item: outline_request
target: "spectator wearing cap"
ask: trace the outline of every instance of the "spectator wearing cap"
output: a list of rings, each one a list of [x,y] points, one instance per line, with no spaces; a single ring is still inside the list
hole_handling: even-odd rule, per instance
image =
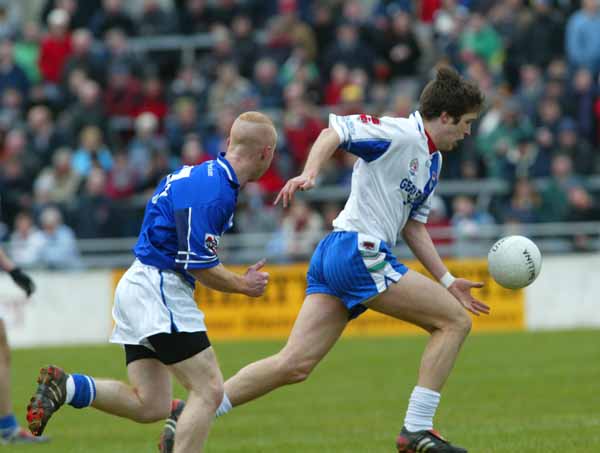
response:
[[[5,91],[12,88],[18,90],[18,91],[23,99],[27,99],[29,95],[30,82],[25,72],[14,60],[14,51],[13,44],[9,39],[0,40],[0,96],[2,96]]]
[[[72,51],[72,47],[71,36],[69,30],[69,16],[67,12],[61,9],[55,9],[48,15],[48,32],[43,38],[41,42],[39,61],[40,72],[44,81],[55,85],[60,82],[64,67]]]
[[[589,142],[578,134],[577,122],[569,117],[565,117],[560,122],[558,128],[558,143],[554,153],[568,155],[573,162],[574,169],[577,174],[586,175],[590,175],[600,171],[600,156],[598,156]]]
[[[574,68],[586,68],[593,73],[600,71],[600,8],[597,0],[583,0],[581,9],[574,13],[569,19],[567,23],[566,34],[566,54],[570,65]]]

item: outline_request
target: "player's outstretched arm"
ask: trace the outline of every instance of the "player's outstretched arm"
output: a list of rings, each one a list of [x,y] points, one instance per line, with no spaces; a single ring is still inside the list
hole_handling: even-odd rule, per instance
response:
[[[264,293],[269,277],[269,273],[260,271],[266,261],[263,259],[248,268],[245,274],[241,275],[234,273],[221,264],[207,269],[195,269],[188,271],[202,284],[212,289],[223,292],[244,294],[253,297],[259,297]]]
[[[427,230],[424,224],[411,218],[407,223],[402,233],[403,238],[415,256],[436,279],[441,280],[448,272],[448,271],[435,247]],[[471,288],[481,288],[484,284],[481,282],[472,282],[468,280],[460,278],[455,278],[452,283],[447,286],[448,291],[463,305],[465,309],[476,315],[485,314],[489,314],[490,310],[489,306],[471,296]]]
[[[287,207],[293,198],[294,194],[297,190],[309,190],[314,187],[316,179],[323,165],[333,154],[340,144],[340,139],[336,131],[330,127],[322,130],[312,147],[308,157],[302,174],[289,180],[278,194],[274,202],[275,206],[281,199],[283,207]]]
[[[2,249],[0,249],[0,267],[9,274],[17,286],[18,286],[25,292],[28,297],[35,291],[35,285],[32,279],[24,272],[11,261]]]

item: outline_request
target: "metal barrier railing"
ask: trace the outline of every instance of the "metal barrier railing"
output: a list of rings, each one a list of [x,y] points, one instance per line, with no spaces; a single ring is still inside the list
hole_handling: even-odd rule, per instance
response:
[[[600,252],[600,222],[579,222],[575,223],[509,224],[497,225],[482,225],[468,235],[453,227],[437,228],[432,231],[432,238],[436,241],[438,250],[442,256],[450,257],[469,256],[486,256],[491,245],[500,237],[513,234],[521,234],[529,237],[537,243],[543,254],[555,254],[579,252]],[[264,257],[273,262],[287,262],[310,259],[314,246],[328,231],[284,235],[280,232],[268,233],[233,234],[225,235],[222,239],[219,255],[224,263],[250,263]],[[116,267],[129,265],[134,258],[131,250],[137,238],[119,238],[115,239],[87,239],[77,241],[85,265],[89,267]],[[393,252],[400,258],[412,257],[411,252],[403,242],[399,241]],[[304,249],[299,252],[289,253],[296,241],[304,245]]]

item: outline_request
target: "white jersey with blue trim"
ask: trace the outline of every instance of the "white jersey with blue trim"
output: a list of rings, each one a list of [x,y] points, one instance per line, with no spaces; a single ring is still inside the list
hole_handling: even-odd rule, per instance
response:
[[[375,236],[393,246],[397,241],[398,234],[404,227],[410,218],[426,224],[430,209],[430,202],[439,178],[442,162],[442,156],[426,133],[420,112],[416,111],[407,118],[384,117],[380,118],[364,115],[337,116],[332,113],[329,117],[329,127],[335,130],[340,138],[341,148],[359,157],[353,168],[351,192],[343,210],[333,222],[334,230],[354,231]]]

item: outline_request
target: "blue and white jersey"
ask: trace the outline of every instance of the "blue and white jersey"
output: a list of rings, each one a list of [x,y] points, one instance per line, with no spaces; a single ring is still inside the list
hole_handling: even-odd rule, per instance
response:
[[[197,166],[185,166],[164,178],[159,184],[153,196],[147,204],[144,219],[139,237],[134,249],[135,256],[144,264],[156,267],[161,270],[171,270],[179,272],[193,285],[195,281],[188,270],[214,267],[220,263],[217,252],[221,235],[233,226],[233,217],[239,189],[239,184],[236,174],[227,160],[221,155],[215,160],[209,161]]]
[[[404,227],[409,217],[425,224],[429,215],[431,198],[437,184],[442,164],[442,156],[426,133],[420,113],[416,111],[407,118],[382,117],[378,118],[367,115],[338,116],[331,114],[329,118],[329,127],[335,130],[340,138],[341,148],[359,157],[353,168],[351,192],[343,210],[333,222],[334,230],[353,231],[374,236],[384,241],[391,246],[396,244],[398,234]]]

